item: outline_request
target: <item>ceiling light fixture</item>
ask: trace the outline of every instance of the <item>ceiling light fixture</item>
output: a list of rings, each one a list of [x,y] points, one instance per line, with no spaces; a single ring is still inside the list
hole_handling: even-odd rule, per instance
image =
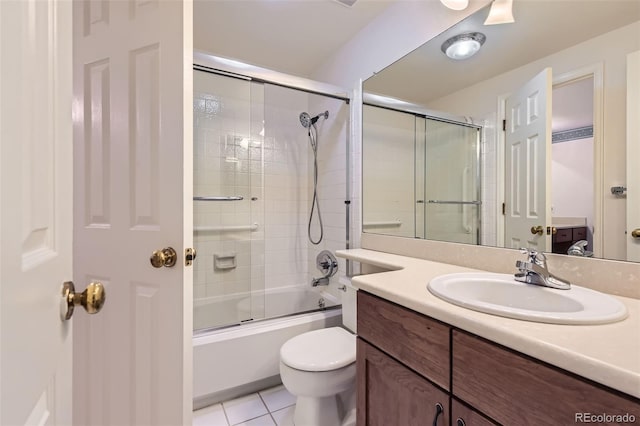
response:
[[[513,0],[494,0],[491,6],[491,8],[488,16],[483,25],[493,25],[500,24],[511,23],[515,22],[512,10],[512,6]]]
[[[443,43],[441,47],[442,52],[446,54],[450,58],[456,60],[463,60],[469,58],[478,52],[485,41],[487,37],[483,34],[478,32],[468,33],[460,34],[450,38]]]
[[[440,0],[442,4],[449,8],[453,10],[463,10],[468,6],[469,2],[469,0]]]

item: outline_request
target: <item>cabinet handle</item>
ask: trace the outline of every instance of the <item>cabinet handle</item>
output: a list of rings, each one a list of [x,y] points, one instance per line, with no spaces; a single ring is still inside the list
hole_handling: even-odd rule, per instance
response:
[[[456,426],[466,426],[466,424],[462,418],[458,418],[456,422]]]
[[[443,407],[440,403],[436,403],[436,411],[433,422],[433,426],[437,426],[438,418],[443,412],[444,411]]]

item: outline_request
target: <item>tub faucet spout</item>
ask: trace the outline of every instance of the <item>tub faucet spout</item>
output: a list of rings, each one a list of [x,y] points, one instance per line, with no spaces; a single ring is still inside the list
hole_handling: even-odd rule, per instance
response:
[[[329,285],[329,277],[327,276],[322,276],[324,277],[317,278],[313,278],[312,281],[312,285],[313,287],[320,286],[325,286]]]

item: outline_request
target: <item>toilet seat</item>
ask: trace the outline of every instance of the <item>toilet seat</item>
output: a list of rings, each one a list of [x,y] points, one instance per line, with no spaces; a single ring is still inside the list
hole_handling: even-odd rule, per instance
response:
[[[280,351],[281,361],[288,366],[295,369],[314,372],[330,371],[345,367],[355,362],[356,356],[356,336],[339,327],[333,327],[304,333],[290,339],[282,346]]]

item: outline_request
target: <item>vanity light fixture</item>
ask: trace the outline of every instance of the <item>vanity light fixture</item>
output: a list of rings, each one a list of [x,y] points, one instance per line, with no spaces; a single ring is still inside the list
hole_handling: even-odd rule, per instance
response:
[[[513,0],[494,0],[491,6],[491,8],[488,16],[483,25],[493,25],[500,24],[511,23],[515,22],[513,15],[512,8],[513,4]]]
[[[478,52],[485,41],[487,37],[483,34],[478,32],[473,32],[469,33],[463,33],[450,38],[443,43],[441,47],[442,52],[446,54],[450,58],[456,60],[463,60],[469,58]]]
[[[469,0],[440,0],[442,4],[449,8],[453,10],[463,10],[468,6],[469,2]]]

